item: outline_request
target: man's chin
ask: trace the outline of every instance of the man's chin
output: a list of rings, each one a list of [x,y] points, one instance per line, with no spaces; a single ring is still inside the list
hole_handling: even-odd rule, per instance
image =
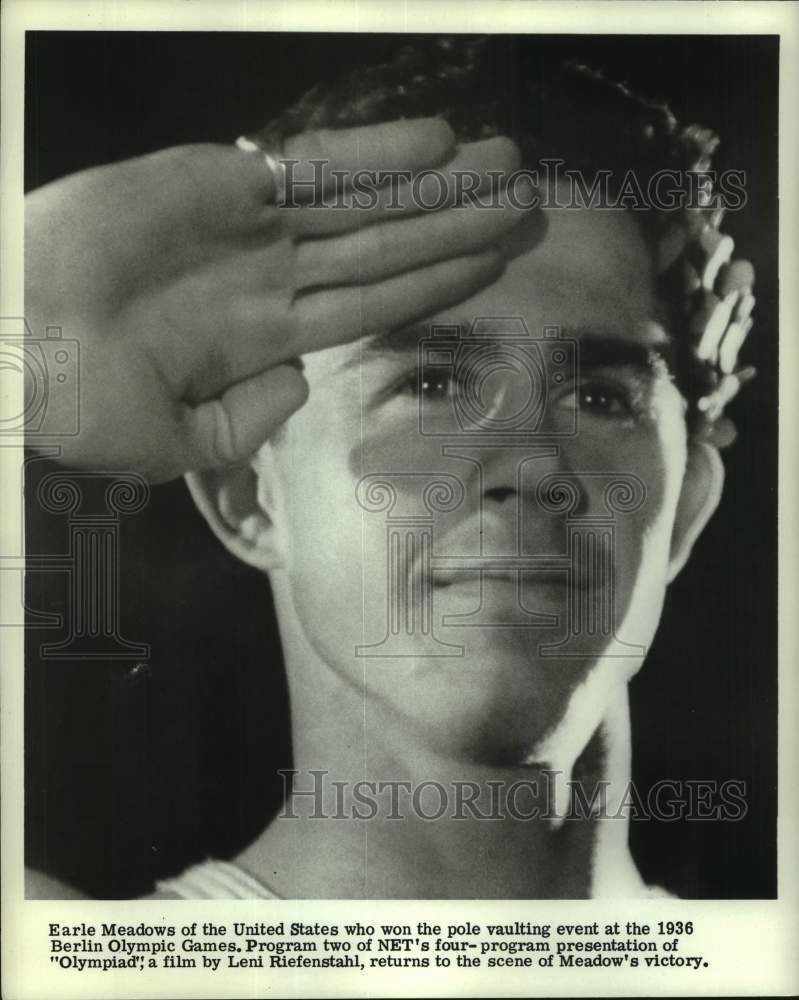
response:
[[[510,625],[490,628],[443,627],[438,637],[449,644],[450,653],[461,647],[461,655],[425,654],[420,650],[398,658],[370,658],[367,662],[367,686],[373,696],[399,710],[406,721],[415,724],[421,737],[449,755],[492,763],[521,764],[565,715],[573,693],[595,668],[601,657],[602,649],[584,649],[581,656],[558,657],[541,655],[541,646],[556,643],[562,637],[558,629],[535,629]]]

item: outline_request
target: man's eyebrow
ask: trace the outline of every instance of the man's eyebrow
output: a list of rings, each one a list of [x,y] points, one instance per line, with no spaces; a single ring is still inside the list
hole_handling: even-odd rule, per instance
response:
[[[530,335],[530,343],[554,345],[558,340],[575,342],[577,371],[623,365],[650,374],[662,369],[663,365],[670,371],[674,370],[674,343],[668,336],[651,343],[621,336],[616,331],[590,326],[562,328],[559,338]],[[348,358],[339,367],[338,372],[349,370],[370,361],[392,356],[417,354],[421,341],[430,341],[434,344],[449,335],[453,340],[462,339],[468,342],[471,338],[463,333],[471,328],[469,323],[435,324],[440,336],[433,337],[431,323],[420,322],[397,330],[383,332],[367,339],[361,340]],[[502,342],[502,336],[489,339]]]
[[[357,342],[351,355],[341,363],[338,372],[346,371],[372,360],[399,354],[416,354],[421,341],[431,337],[432,324],[420,322],[395,330],[385,331]],[[468,327],[452,324],[453,331],[458,328],[463,329]]]
[[[630,367],[645,373],[654,374],[662,370],[664,366],[670,372],[674,373],[675,357],[675,349],[673,341],[669,338],[647,343],[622,337],[609,332],[578,329],[564,332],[565,340],[570,338],[577,341],[577,372],[607,367],[620,366]]]

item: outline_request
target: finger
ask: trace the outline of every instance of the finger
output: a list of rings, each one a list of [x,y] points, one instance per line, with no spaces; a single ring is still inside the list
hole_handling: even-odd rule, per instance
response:
[[[730,291],[735,290],[742,292],[751,291],[755,280],[754,266],[747,260],[740,259],[721,267],[714,288],[715,294],[720,298],[724,298]]]
[[[527,189],[512,206],[504,198],[500,200],[501,209],[487,210],[475,205],[458,210],[430,213],[414,218],[372,226],[334,239],[317,239],[300,241],[296,249],[295,265],[296,271],[295,283],[297,288],[373,282],[438,261],[472,252],[497,241],[512,230],[529,212],[520,205],[530,204],[532,185],[527,181]]]
[[[254,453],[307,399],[308,385],[298,368],[288,363],[266,370],[232,386],[219,397],[194,407],[187,407],[183,410],[187,468],[194,470],[217,468],[240,462]]]
[[[518,169],[520,154],[516,144],[503,136],[463,145],[451,160],[437,169],[417,173],[413,178],[396,177],[381,185],[376,184],[379,178],[364,177],[349,191],[321,198],[314,204],[292,204],[289,197],[277,212],[287,229],[297,236],[315,236],[339,234],[390,219],[442,210],[456,205],[462,207],[479,201],[489,211],[504,181]]]
[[[337,204],[336,197],[309,205],[300,182],[314,169],[307,161],[292,168],[296,183],[286,194],[286,204],[276,209],[276,182],[262,155],[219,144],[182,145],[130,161],[143,167],[135,183],[151,208],[147,218],[156,217],[181,248],[181,257],[195,252],[203,235],[257,239],[286,229],[297,235],[318,235],[349,231],[387,217],[396,218],[402,205],[414,215],[440,200],[442,184],[446,187],[449,204],[482,194],[492,182],[486,172],[510,173],[518,167],[519,150],[511,140],[501,137],[463,145],[455,153],[451,130],[441,119],[427,119],[342,131],[355,140],[365,132],[373,133],[364,146],[364,157],[375,157],[374,170],[417,171],[447,161],[440,177],[430,173],[418,183],[405,180],[381,188],[366,182],[355,206]],[[288,141],[292,152],[314,143],[307,135]],[[328,169],[347,170],[343,158]],[[289,200],[296,187],[296,208]],[[337,132],[328,134],[336,136],[333,146],[342,142]],[[384,151],[379,153],[382,134]]]
[[[142,183],[148,184],[140,193],[157,204],[158,212],[164,223],[172,226],[177,218],[184,236],[189,226],[199,232],[246,233],[262,227],[265,220],[264,207],[275,197],[274,179],[265,166],[262,157],[244,153],[234,147],[220,144],[193,144],[169,148],[140,158],[132,163],[141,167]]]
[[[289,165],[296,196],[302,200],[309,200],[334,182],[333,170],[349,174],[363,169],[379,171],[406,169],[412,171],[444,163],[454,152],[455,138],[451,127],[439,117],[412,120],[401,120],[356,128],[311,131],[285,139],[280,160]],[[324,171],[319,168],[320,162],[325,165]],[[258,142],[257,134],[253,139]]]
[[[177,146],[141,157],[130,163],[142,167],[143,185],[150,179],[149,196],[158,198],[170,215],[190,212],[193,219],[228,229],[258,225],[263,219],[255,210],[272,204],[278,194],[274,174],[266,164],[262,152],[245,152],[233,145],[205,143]],[[412,172],[443,163],[453,155],[455,148],[454,135],[449,125],[440,118],[428,118],[393,122],[359,128],[310,132],[286,140],[280,159],[292,161],[291,172],[298,201],[306,201],[333,179],[332,170],[348,173],[361,169],[380,171],[405,169]],[[311,160],[324,161],[326,170],[321,171]]]
[[[216,399],[224,389],[303,353],[352,340],[378,330],[395,328],[465,298],[496,278],[504,265],[504,258],[495,248],[433,264],[371,285],[334,288],[302,293],[296,299],[280,290],[264,288],[263,278],[260,291],[245,287],[231,294],[230,287],[236,279],[226,269],[212,276],[204,273],[171,289],[172,298],[153,334],[150,351],[159,358],[159,368],[179,398],[193,405]],[[181,337],[161,337],[161,329],[182,329],[179,316],[193,315],[191,326]]]
[[[497,278],[504,268],[504,258],[497,250],[487,250],[480,253],[451,259],[367,286],[335,289],[306,295],[297,300],[293,308],[296,325],[296,334],[291,346],[294,354],[302,354],[395,328],[399,328],[464,299]]]

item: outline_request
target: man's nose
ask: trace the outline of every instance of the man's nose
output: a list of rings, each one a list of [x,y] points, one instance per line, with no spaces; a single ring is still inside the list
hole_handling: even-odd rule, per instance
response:
[[[486,549],[511,547],[521,554],[561,551],[565,543],[565,524],[567,516],[578,516],[589,508],[591,502],[589,492],[576,472],[562,443],[540,441],[533,444],[528,442],[483,450],[481,464],[482,479],[481,502],[484,531],[483,543]],[[568,503],[550,502],[561,499],[568,499]],[[547,491],[542,500],[542,486]]]
[[[534,443],[527,441],[517,443],[505,442],[481,449],[477,464],[480,468],[480,488],[483,501],[488,505],[503,505],[521,500],[527,505],[537,506],[550,512],[553,505],[546,497],[541,504],[542,489],[557,494],[559,490],[569,490],[569,509],[572,514],[585,514],[592,502],[591,477],[578,469],[564,442],[542,437]]]
[[[485,491],[484,500],[489,503],[495,503],[499,505],[503,504],[509,499],[513,499],[519,494],[515,488],[508,486],[496,486]]]

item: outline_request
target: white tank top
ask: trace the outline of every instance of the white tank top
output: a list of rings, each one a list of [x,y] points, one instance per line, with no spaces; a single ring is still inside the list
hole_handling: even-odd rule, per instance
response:
[[[265,885],[231,862],[209,859],[187,869],[174,878],[162,880],[156,883],[156,890],[183,899],[277,899],[281,898]]]

